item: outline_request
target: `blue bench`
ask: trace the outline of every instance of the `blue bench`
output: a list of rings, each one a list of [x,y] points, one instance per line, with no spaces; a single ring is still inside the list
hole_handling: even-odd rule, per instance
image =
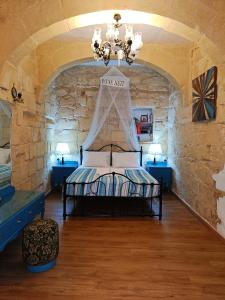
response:
[[[15,193],[5,201],[0,201],[0,252],[4,250],[5,246],[11,241],[15,239],[21,232],[25,226],[31,222],[39,214],[43,219],[45,207],[45,197],[43,192],[25,191],[15,191]]]

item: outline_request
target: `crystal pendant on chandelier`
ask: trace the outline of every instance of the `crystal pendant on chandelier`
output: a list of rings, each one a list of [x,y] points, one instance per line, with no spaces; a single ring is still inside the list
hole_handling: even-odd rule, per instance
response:
[[[126,24],[126,31],[124,41],[119,38],[119,29],[117,29],[123,25],[119,23],[121,18],[120,14],[115,14],[114,17],[115,22],[113,24],[109,24],[107,29],[106,36],[107,40],[102,43],[101,34],[101,29],[98,28],[94,30],[91,47],[96,60],[100,60],[103,59],[106,66],[107,66],[109,62],[112,55],[116,56],[118,60],[118,65],[120,65],[120,60],[125,59],[130,66],[136,58],[140,50],[143,45],[142,38],[142,33],[140,32],[133,33],[133,29],[132,25]]]

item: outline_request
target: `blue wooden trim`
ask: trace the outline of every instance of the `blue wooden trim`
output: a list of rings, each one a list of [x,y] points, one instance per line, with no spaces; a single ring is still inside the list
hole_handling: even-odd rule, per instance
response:
[[[56,265],[56,260],[54,260],[46,264],[42,265],[35,266],[29,265],[27,264],[26,266],[27,270],[34,273],[47,271],[52,268]]]

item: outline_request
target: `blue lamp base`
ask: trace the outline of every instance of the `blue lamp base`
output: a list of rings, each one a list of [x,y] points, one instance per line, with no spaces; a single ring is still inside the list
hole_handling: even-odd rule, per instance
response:
[[[26,266],[27,270],[34,273],[42,272],[47,271],[55,266],[56,262],[56,260],[52,260],[52,261],[46,264],[37,266],[27,265]]]

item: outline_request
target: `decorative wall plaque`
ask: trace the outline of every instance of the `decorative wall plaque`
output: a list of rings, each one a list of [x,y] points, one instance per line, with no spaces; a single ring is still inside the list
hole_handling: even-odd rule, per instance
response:
[[[217,88],[217,67],[214,66],[207,71],[196,78],[192,82],[192,122],[204,121],[208,121],[216,118],[216,110]]]

